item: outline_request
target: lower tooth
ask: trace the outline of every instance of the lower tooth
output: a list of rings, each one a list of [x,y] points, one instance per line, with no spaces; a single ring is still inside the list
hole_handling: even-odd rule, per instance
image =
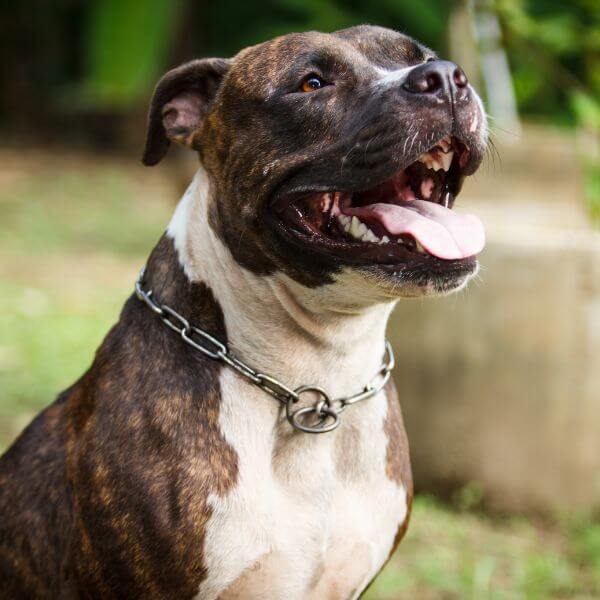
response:
[[[349,217],[345,215],[340,215],[339,214],[338,219],[342,227],[345,232],[349,232],[350,228],[350,225],[351,221]]]
[[[361,224],[357,217],[353,216],[351,220],[349,231],[349,232],[352,236],[356,238],[360,238],[361,233],[360,232],[360,226]]]

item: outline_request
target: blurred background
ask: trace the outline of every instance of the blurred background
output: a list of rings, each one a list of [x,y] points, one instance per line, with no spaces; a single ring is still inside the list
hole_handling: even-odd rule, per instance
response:
[[[198,56],[231,56],[243,47],[286,32],[311,29],[327,31],[362,23],[380,24],[406,32],[461,64],[484,97],[493,133],[489,158],[476,176],[467,182],[458,204],[484,219],[489,240],[480,277],[464,293],[444,299],[401,301],[392,320],[390,334],[398,356],[397,382],[409,435],[418,494],[408,537],[367,596],[372,599],[600,598],[600,2],[596,0],[272,0],[253,2],[248,0],[27,0],[0,4],[0,414],[0,449],[5,449],[36,412],[82,373],[129,293],[138,269],[166,226],[176,201],[194,172],[193,158],[175,151],[155,170],[140,166],[147,103],[153,86],[164,70]]]

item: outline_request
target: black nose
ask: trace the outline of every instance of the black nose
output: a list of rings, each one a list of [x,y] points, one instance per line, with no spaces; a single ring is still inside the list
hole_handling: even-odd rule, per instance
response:
[[[431,95],[435,95],[441,93],[448,95],[453,95],[458,90],[466,87],[468,83],[468,79],[462,69],[454,63],[449,61],[436,60],[421,65],[412,69],[408,75],[403,85],[404,89],[414,94]]]

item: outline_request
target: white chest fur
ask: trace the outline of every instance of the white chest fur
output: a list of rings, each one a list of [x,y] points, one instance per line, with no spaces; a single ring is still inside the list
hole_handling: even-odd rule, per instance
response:
[[[385,562],[400,524],[406,519],[406,490],[386,476],[387,435],[384,430],[388,404],[384,393],[345,409],[338,430],[321,435],[295,433],[281,415],[282,405],[226,367],[220,372],[220,428],[238,458],[238,481],[225,497],[213,496],[208,499],[213,512],[207,523],[202,551],[207,574],[198,591],[197,599],[345,599],[357,597]],[[370,287],[354,271],[346,270],[332,283],[309,290],[279,273],[262,278],[239,266],[207,222],[207,208],[211,194],[206,172],[201,168],[177,209],[168,230],[189,280],[206,282],[222,309],[230,348],[255,368],[262,369],[294,388],[305,383],[322,386],[334,399],[358,392],[379,371],[384,350],[384,331],[392,303],[373,304]]]
[[[274,413],[279,410],[277,403],[262,392],[243,382],[230,371],[223,371],[221,378],[222,407],[221,420],[223,433],[239,456],[239,479],[233,490],[224,498],[211,497],[213,513],[207,525],[204,552],[208,576],[199,589],[198,598],[318,599],[344,599],[357,597],[382,566],[390,552],[396,532],[406,515],[406,497],[404,489],[386,477],[385,468],[387,440],[383,430],[388,402],[383,394],[345,411],[343,425],[334,432],[320,435],[296,434],[286,440],[281,436],[287,423],[273,430]],[[247,410],[239,410],[241,394]]]

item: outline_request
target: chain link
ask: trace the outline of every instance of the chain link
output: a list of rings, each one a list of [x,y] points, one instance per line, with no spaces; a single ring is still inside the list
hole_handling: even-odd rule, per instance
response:
[[[350,396],[332,399],[322,387],[314,385],[305,385],[292,389],[273,377],[255,370],[231,353],[226,345],[205,331],[190,324],[187,319],[172,308],[157,301],[153,296],[152,290],[144,290],[143,283],[145,269],[143,267],[135,284],[136,297],[143,302],[171,329],[179,334],[185,343],[212,359],[223,362],[284,405],[287,419],[295,429],[309,433],[323,433],[334,429],[340,424],[340,414],[349,406],[372,397],[380,393],[390,379],[395,362],[391,345],[386,340],[383,362],[379,371],[371,381],[359,392]],[[317,396],[317,400],[311,405],[301,408],[294,407],[304,393],[311,393]]]

